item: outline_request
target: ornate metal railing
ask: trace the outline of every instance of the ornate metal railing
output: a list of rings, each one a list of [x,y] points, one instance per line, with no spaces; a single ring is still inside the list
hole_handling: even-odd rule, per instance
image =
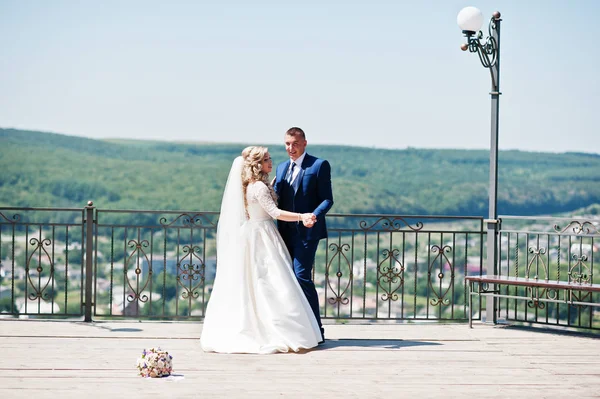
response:
[[[214,212],[103,210],[91,205],[83,209],[31,208],[0,208],[0,311],[10,316],[29,317],[83,317],[87,320],[103,318],[202,319],[209,299],[217,263],[215,236],[218,214]],[[475,217],[446,217],[386,215],[354,215],[328,214],[329,238],[321,241],[315,262],[314,279],[318,289],[323,317],[333,319],[381,320],[467,320],[464,275],[481,273],[484,247],[483,219]]]
[[[214,212],[103,210],[90,206],[82,208],[0,208],[0,312],[9,317],[83,317],[87,320],[95,318],[202,319],[209,299],[217,263],[215,235],[219,214]],[[346,320],[439,320],[462,321],[467,319],[464,275],[482,274],[486,235],[483,218],[471,217],[331,214],[327,216],[330,237],[320,242],[313,272],[324,318]],[[498,274],[504,275],[576,282],[593,282],[598,272],[598,245],[600,220],[510,217],[503,216],[500,229]],[[539,303],[533,304],[513,299],[503,299],[498,302],[498,318],[507,320],[600,330],[600,315],[591,307]],[[501,287],[505,294],[525,296],[527,288]],[[481,302],[474,308],[475,318],[480,318],[485,310]],[[560,293],[550,291],[539,293],[555,300]],[[580,299],[598,301],[590,292]]]
[[[463,320],[467,319],[464,275],[480,274],[482,270],[484,234],[483,219],[474,217],[446,217],[379,215],[334,215],[328,216],[329,238],[321,243],[322,249],[317,258],[314,281],[321,289],[322,314],[326,318],[415,320]]]
[[[82,315],[84,299],[84,253],[81,246],[85,243],[85,209],[47,208],[28,209],[24,208],[0,208],[0,313],[12,315],[36,315],[73,317]]]
[[[550,281],[562,281],[581,284],[598,282],[593,277],[600,274],[599,258],[600,246],[600,218],[567,218],[502,216],[499,237],[499,265],[498,270],[500,275],[542,279]],[[600,313],[591,306],[571,306],[566,304],[505,299],[498,302],[498,317],[513,321],[546,324],[600,330]],[[501,287],[503,294],[528,297],[530,288],[520,287]],[[543,298],[561,300],[562,291],[541,289],[536,294]],[[590,292],[582,294],[577,300],[598,302],[597,294]]]

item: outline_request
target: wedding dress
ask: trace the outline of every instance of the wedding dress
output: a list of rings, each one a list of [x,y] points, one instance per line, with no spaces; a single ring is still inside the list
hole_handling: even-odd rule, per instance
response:
[[[280,213],[270,194],[268,187],[262,182],[249,183],[246,196],[247,200],[248,219],[244,209],[241,182],[242,158],[238,157],[234,162],[228,180],[223,198],[217,236],[217,272],[203,325],[200,345],[204,351],[227,353],[269,353],[295,351],[316,347],[321,338],[320,329],[309,304],[296,279],[289,253],[273,221]]]

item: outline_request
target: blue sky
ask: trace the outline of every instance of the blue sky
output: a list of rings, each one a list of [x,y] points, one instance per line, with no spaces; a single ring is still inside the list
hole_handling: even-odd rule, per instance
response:
[[[465,2],[452,0],[276,1],[170,1],[136,0],[122,1],[0,0],[0,126],[46,131],[97,138],[125,138],[158,140],[263,143],[281,143],[288,126],[304,127],[310,144],[341,144],[386,148],[490,148],[490,76],[475,55],[459,50],[464,40],[456,23],[457,13],[470,4],[481,9],[487,22],[494,10],[502,12],[501,60],[500,149],[559,152],[576,151],[600,153],[596,118],[600,110],[600,88],[598,47],[600,2],[589,0],[506,0]]]

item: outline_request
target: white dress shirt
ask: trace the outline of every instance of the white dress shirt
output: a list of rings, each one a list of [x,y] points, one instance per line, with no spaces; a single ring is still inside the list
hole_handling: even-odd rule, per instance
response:
[[[290,184],[293,184],[300,171],[300,167],[306,155],[305,151],[303,154],[294,161],[290,159],[290,163],[289,167],[290,169],[291,168],[293,163],[295,163],[297,167],[294,167],[293,174],[290,181]],[[289,168],[286,173],[286,176],[288,172],[289,174]]]

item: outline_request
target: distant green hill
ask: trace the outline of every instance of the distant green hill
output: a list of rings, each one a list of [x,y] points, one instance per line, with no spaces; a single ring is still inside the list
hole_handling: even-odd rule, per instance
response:
[[[246,145],[242,144],[206,144],[125,140],[96,140],[50,133],[9,129],[0,129],[0,206],[37,207],[82,207],[90,199],[101,209],[140,209],[218,211],[223,188],[231,162]],[[309,145],[308,152],[331,162],[335,202],[333,213],[383,213],[437,215],[468,215],[487,216],[489,152],[484,150],[436,150],[416,149],[394,150],[328,145]],[[500,214],[529,215],[566,212],[600,202],[600,155],[580,153],[538,153],[515,151],[501,151],[499,155],[499,198],[498,209]],[[283,145],[269,145],[275,163],[286,160]]]

